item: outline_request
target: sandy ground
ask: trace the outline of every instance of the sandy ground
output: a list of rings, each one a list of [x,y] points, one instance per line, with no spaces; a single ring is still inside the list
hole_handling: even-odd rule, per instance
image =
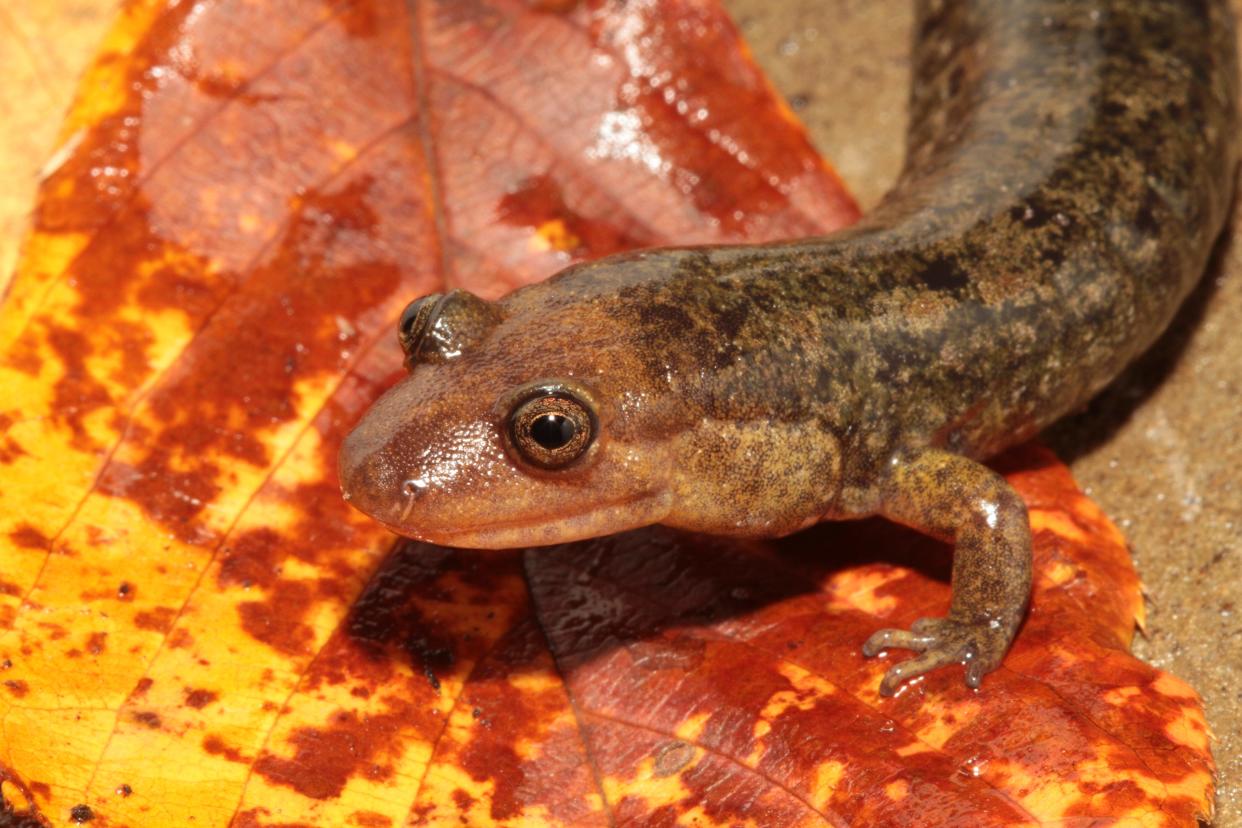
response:
[[[1055,426],[1045,438],[1071,466],[1080,483],[1125,531],[1149,597],[1147,635],[1136,639],[1135,651],[1144,659],[1189,681],[1204,696],[1210,722],[1217,736],[1218,790],[1216,828],[1242,827],[1242,471],[1242,244],[1224,239],[1214,265],[1164,338],[1084,411]],[[808,126],[818,148],[831,160],[865,209],[875,203],[895,178],[902,156],[912,5],[908,0],[725,0],[762,64]],[[1234,237],[1242,220],[1242,208],[1233,214]]]

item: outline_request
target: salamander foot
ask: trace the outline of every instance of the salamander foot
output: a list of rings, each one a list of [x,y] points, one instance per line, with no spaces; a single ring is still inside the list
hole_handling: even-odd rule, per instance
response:
[[[979,687],[983,676],[998,667],[1013,637],[1015,624],[1007,624],[999,619],[966,622],[943,618],[924,618],[915,622],[909,631],[889,628],[877,631],[864,644],[862,649],[864,656],[873,657],[888,649],[897,648],[913,650],[922,654],[897,664],[886,672],[880,686],[880,694],[890,697],[907,680],[952,663],[963,663],[965,667],[965,683],[972,689]]]

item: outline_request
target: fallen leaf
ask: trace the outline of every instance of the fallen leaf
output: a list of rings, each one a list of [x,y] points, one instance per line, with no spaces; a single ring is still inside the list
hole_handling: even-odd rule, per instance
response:
[[[0,179],[6,183],[0,190],[0,292],[11,276],[18,254],[18,243],[26,226],[28,213],[38,185],[38,173],[55,142],[57,131],[78,81],[115,12],[118,0],[61,0],[57,2],[7,3],[0,6],[0,55],[6,70],[0,93]]]
[[[504,557],[411,545],[387,560],[373,589],[405,568],[443,567],[430,580],[452,595],[464,573],[490,572],[528,585],[529,603],[491,652],[461,668],[465,687],[424,776],[431,796],[412,824],[443,825],[463,812],[469,825],[505,824],[519,805],[551,814],[555,826],[588,819],[581,804],[599,791],[617,824],[798,825],[1029,825],[1113,820],[1126,825],[1188,825],[1205,810],[1211,787],[1208,733],[1196,694],[1180,681],[1132,658],[1126,650],[1142,603],[1124,540],[1049,452],[1031,446],[1011,452],[997,463],[1031,506],[1037,572],[1031,614],[1002,669],[988,676],[981,692],[966,691],[959,671],[939,670],[888,701],[877,694],[885,663],[862,660],[858,646],[875,628],[943,612],[948,604],[949,548],[882,521],[821,526],[777,543],[745,543],[652,530]],[[383,623],[393,653],[405,634]],[[355,607],[355,620],[369,617],[366,597]]]
[[[199,825],[600,824],[859,824],[907,814],[979,825],[1132,814],[1136,824],[1179,824],[1204,809],[1211,786],[1206,729],[1193,691],[1125,654],[1140,598],[1123,542],[1045,454],[1017,455],[1013,478],[1033,504],[1041,567],[1032,614],[1008,662],[976,696],[945,670],[889,702],[874,695],[884,662],[863,662],[856,648],[873,628],[944,609],[943,548],[882,523],[822,528],[780,544],[744,544],[649,530],[558,549],[482,554],[403,544],[345,506],[336,487],[335,452],[343,433],[401,366],[392,326],[408,299],[450,284],[494,296],[579,260],[637,246],[766,239],[826,232],[855,218],[854,206],[750,60],[722,11],[707,0],[661,2],[166,2],[129,2],[84,81],[36,204],[33,230],[0,314],[0,787],[11,806],[58,825]]]

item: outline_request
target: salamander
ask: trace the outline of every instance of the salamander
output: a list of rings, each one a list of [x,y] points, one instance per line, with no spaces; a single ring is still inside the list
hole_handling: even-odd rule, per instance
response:
[[[403,313],[398,332],[410,373],[377,401],[343,443],[339,463],[344,495],[353,505],[403,535],[452,546],[498,548],[560,543],[657,523],[722,536],[781,536],[820,521],[880,516],[954,543],[948,615],[877,632],[862,645],[866,656],[899,647],[919,654],[888,669],[879,687],[885,695],[929,670],[960,661],[972,689],[1001,662],[1025,613],[1031,582],[1031,536],[1025,504],[1004,479],[981,462],[1085,402],[1155,340],[1203,271],[1230,206],[1238,129],[1233,21],[1224,0],[920,0],[917,10],[906,161],[893,190],[854,226],[830,235],[765,244],[643,250],[579,264],[492,302],[458,290],[417,299]]]

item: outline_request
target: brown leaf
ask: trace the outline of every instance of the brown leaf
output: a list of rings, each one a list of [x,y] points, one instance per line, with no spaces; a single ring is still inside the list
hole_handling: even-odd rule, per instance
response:
[[[494,296],[578,260],[636,246],[763,239],[823,232],[853,220],[854,206],[750,61],[722,11],[706,0],[641,3],[393,2],[142,3],[126,6],[68,119],[64,150],[38,196],[34,231],[0,314],[0,694],[5,796],[19,812],[28,802],[53,824],[172,825],[624,824],[856,824],[942,817],[946,825],[1132,815],[1136,824],[1180,824],[1204,807],[1211,783],[1205,726],[1193,692],[1124,653],[1140,600],[1122,540],[1045,454],[1017,454],[1012,478],[1032,503],[1040,568],[1033,612],[1005,668],[972,695],[946,670],[889,702],[874,694],[883,663],[863,662],[856,648],[873,628],[944,609],[944,548],[880,523],[817,529],[781,544],[745,544],[650,530],[552,550],[483,554],[400,544],[341,502],[334,474],[338,439],[401,366],[391,326],[410,297],[452,284]]]

